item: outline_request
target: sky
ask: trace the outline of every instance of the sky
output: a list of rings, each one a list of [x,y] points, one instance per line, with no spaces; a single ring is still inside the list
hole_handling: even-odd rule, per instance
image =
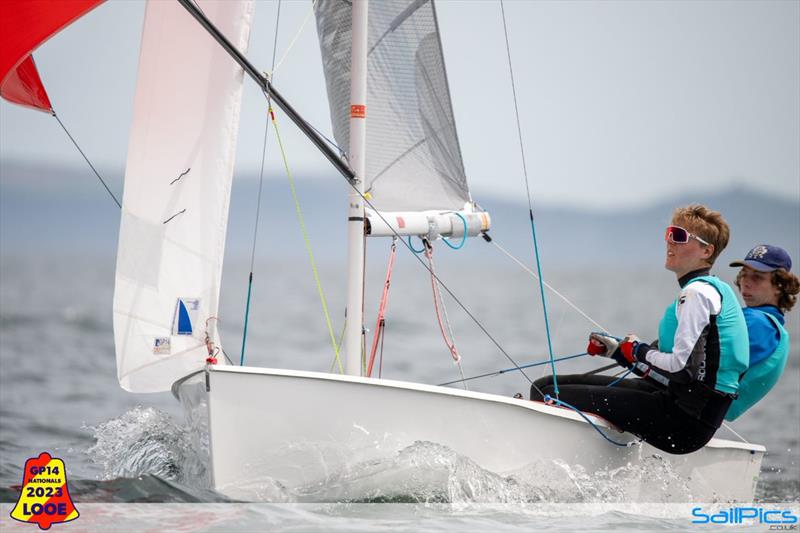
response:
[[[651,203],[663,198],[746,185],[761,192],[800,201],[800,1],[622,2],[560,2],[509,0],[505,6],[525,155],[534,202],[605,208]],[[110,0],[45,43],[34,56],[56,112],[113,188],[120,191],[130,125],[144,3],[137,0]],[[436,3],[457,127],[469,183],[477,201],[483,193],[524,201],[525,189],[499,1],[441,0]],[[284,0],[281,7],[277,56],[284,59],[274,73],[274,84],[304,117],[325,133],[332,131],[311,1]],[[55,167],[87,168],[52,116],[0,102],[0,160],[44,162]],[[264,125],[264,101],[255,84],[246,79],[237,157],[237,176],[256,176],[260,165]],[[298,178],[339,179],[329,163],[288,123],[282,129],[290,161]],[[259,0],[247,57],[262,70],[270,69],[278,2]],[[275,149],[268,151],[267,175],[285,180]]]

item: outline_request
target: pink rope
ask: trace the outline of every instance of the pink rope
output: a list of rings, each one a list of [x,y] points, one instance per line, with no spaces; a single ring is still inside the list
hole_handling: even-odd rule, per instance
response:
[[[376,322],[369,361],[366,375],[370,378],[373,367],[379,342],[383,338],[383,334],[385,325],[385,313],[388,302],[388,297],[392,273],[396,255],[396,244],[393,239],[385,282],[379,307],[378,316]]]
[[[436,280],[433,259],[433,252],[432,245],[425,240],[425,254],[428,260],[430,268],[435,311],[441,334],[455,362],[461,360],[454,342],[450,341],[445,330],[440,311],[441,297],[437,281]]]

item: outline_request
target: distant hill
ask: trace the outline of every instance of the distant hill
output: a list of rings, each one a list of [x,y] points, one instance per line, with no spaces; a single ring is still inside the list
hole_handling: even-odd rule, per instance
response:
[[[732,239],[721,260],[725,262],[742,257],[754,244],[768,242],[785,247],[800,266],[800,205],[795,201],[767,195],[742,187],[719,192],[668,198],[651,205],[620,205],[618,209],[593,210],[570,208],[549,204],[535,205],[535,216],[538,241],[544,264],[553,268],[580,268],[594,265],[606,267],[660,265],[664,255],[663,233],[674,207],[694,202],[703,203],[722,212],[731,225]],[[96,254],[114,259],[119,220],[118,209],[102,187],[88,171],[2,161],[0,165],[0,252],[6,254],[51,251],[71,251]],[[333,175],[327,179],[298,180],[298,192],[311,238],[321,261],[344,262],[345,214],[345,188],[339,177]],[[285,179],[267,179],[263,189],[258,250],[259,257],[293,257],[305,254],[290,193]],[[531,256],[531,236],[526,203],[480,195],[480,202],[492,215],[492,236],[503,246],[528,262]],[[247,257],[251,250],[258,184],[256,180],[236,177],[232,198],[227,252],[230,257]],[[481,240],[470,244],[453,260],[484,261],[505,260]],[[121,195],[121,172],[101,169],[115,194]],[[383,250],[383,244],[371,240],[370,249]]]
[[[609,266],[625,263],[635,266],[663,261],[664,253],[664,230],[675,207],[695,203],[702,203],[723,213],[731,228],[731,240],[720,261],[728,261],[743,257],[752,246],[759,243],[770,243],[782,246],[800,263],[800,205],[795,202],[762,194],[754,190],[739,187],[713,194],[668,198],[651,205],[622,205],[616,210],[602,212],[561,208],[551,205],[535,207],[535,217],[540,250],[552,263],[581,266],[594,263]],[[481,204],[493,214],[493,226],[498,235],[505,234],[504,240],[512,241],[515,247],[529,247],[531,239],[526,206],[488,199]]]

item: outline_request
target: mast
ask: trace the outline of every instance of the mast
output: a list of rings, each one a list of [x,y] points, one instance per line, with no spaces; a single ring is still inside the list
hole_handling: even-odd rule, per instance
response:
[[[362,198],[364,193],[364,181],[366,174],[366,129],[368,0],[352,0],[352,31],[351,66],[349,160],[356,177],[352,181],[354,187],[348,195],[348,287],[346,327],[344,339],[345,371],[348,375],[362,375],[361,360],[363,325],[364,229],[364,206]]]

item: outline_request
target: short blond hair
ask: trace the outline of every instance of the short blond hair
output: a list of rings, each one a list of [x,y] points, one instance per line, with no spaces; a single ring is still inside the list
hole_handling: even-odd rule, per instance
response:
[[[699,204],[693,204],[688,206],[676,208],[672,216],[672,224],[682,227],[714,246],[714,252],[708,260],[712,266],[728,244],[730,233],[729,226],[720,213]]]

